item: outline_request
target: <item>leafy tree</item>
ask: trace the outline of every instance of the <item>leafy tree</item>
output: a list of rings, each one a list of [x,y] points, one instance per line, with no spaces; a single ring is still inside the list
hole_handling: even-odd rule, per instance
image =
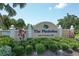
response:
[[[20,18],[20,19],[17,20],[17,26],[18,28],[22,28],[26,26],[24,20]]]
[[[11,16],[4,15],[0,17],[2,17],[1,21],[0,19],[0,24],[3,29],[9,29],[10,26],[13,25],[17,28],[22,28],[26,26],[24,20],[20,18],[21,19],[16,20],[16,19],[9,17]]]
[[[69,15],[69,14],[68,12],[66,17],[65,15],[63,19],[59,19],[58,22],[58,26],[59,24],[62,25],[63,28],[70,28],[71,24],[72,25],[76,28],[74,29],[79,29],[78,25],[79,27],[79,18],[77,16],[73,15]]]
[[[11,25],[14,25],[16,28],[17,24],[17,20],[13,18],[11,19],[10,20]]]

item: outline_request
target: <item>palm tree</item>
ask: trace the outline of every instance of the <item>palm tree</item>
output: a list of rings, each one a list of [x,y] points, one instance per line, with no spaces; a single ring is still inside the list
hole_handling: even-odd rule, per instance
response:
[[[14,8],[18,6],[20,7],[20,9],[24,8],[26,4],[27,3],[13,3],[11,6],[9,3],[5,4],[6,3],[0,3],[0,10],[5,10],[8,14],[8,16],[15,16],[16,14],[16,12]],[[1,13],[0,14],[0,26],[4,25],[3,24],[2,20],[3,20]]]
[[[16,15],[16,11],[13,9],[18,6],[21,8],[25,7],[26,3],[13,3],[12,6],[8,3],[7,4],[3,3],[0,3],[0,10],[5,10],[8,14],[10,16],[15,16]]]

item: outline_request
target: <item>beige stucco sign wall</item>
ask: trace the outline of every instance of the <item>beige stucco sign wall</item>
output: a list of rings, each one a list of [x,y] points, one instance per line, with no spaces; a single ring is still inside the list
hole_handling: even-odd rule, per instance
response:
[[[33,32],[31,33],[33,33],[32,37],[53,37],[58,36],[59,33],[58,30],[57,26],[52,23],[48,22],[43,22],[39,23],[33,26]]]

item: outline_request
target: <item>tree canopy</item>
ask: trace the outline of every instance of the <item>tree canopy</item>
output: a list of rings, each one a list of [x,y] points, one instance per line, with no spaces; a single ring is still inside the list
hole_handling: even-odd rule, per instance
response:
[[[79,30],[79,17],[75,15],[70,15],[68,12],[66,16],[64,16],[64,18],[58,20],[58,25],[61,25],[63,28],[68,29],[69,29],[71,25],[73,25],[77,33]]]
[[[24,28],[26,25],[23,19],[22,18],[16,19],[9,17],[11,16],[3,15],[1,20],[2,22],[1,28],[2,27],[4,29],[9,29],[11,25],[13,25],[17,28]]]
[[[17,20],[17,25],[15,25],[19,28],[24,28],[26,26],[24,20],[20,18]]]

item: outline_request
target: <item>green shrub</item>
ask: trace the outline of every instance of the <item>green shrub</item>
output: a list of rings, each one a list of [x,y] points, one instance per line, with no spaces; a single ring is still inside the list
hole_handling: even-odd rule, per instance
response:
[[[71,47],[67,44],[65,43],[60,43],[61,47],[63,50],[66,50]]]
[[[0,45],[10,45],[10,47],[13,43],[13,39],[8,36],[1,36],[0,39]]]
[[[70,48],[79,47],[79,42],[78,42],[74,39],[68,39],[70,38],[66,39],[65,38],[64,42],[69,45]]]
[[[54,52],[58,50],[59,48],[58,44],[56,43],[58,42],[52,41],[54,42],[50,42],[48,45],[49,50],[54,51]]]
[[[10,46],[4,45],[6,46],[1,46],[0,49],[0,56],[11,56],[12,54],[12,48]]]
[[[53,37],[55,38],[50,38],[50,40],[58,42],[63,38]]]
[[[38,54],[40,54],[44,52],[45,50],[45,46],[43,44],[39,43],[35,45],[36,50]]]
[[[28,45],[32,45],[33,47],[33,49],[35,49],[35,45],[39,43],[41,43],[41,39],[39,38],[34,38],[31,40],[27,40],[26,43]]]
[[[32,40],[32,38],[27,38],[27,40]]]
[[[24,47],[21,45],[15,45],[13,49],[13,52],[17,55],[23,55],[24,53]]]
[[[73,49],[78,48],[79,48],[79,42],[76,42],[71,45],[73,45]]]
[[[32,45],[27,45],[25,48],[26,54],[28,55],[32,54],[33,49]]]
[[[47,50],[49,45],[49,40],[45,40],[45,41],[40,42],[43,44],[44,44],[44,45],[46,48]]]

